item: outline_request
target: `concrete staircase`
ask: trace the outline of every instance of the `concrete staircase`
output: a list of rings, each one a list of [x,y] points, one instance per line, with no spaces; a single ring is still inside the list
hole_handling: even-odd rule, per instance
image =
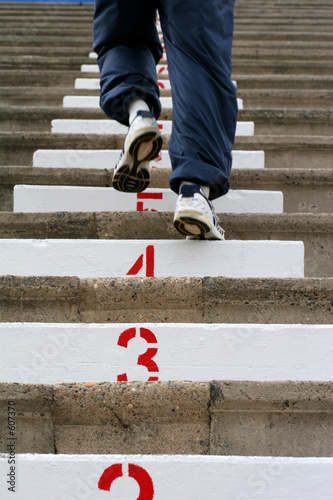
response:
[[[111,187],[113,167],[127,131],[106,120],[98,105],[98,73],[92,48],[92,4],[0,3],[0,237],[0,299],[1,379],[0,492],[5,500],[15,491],[17,500],[102,498],[151,500],[170,499],[329,499],[332,495],[332,293],[333,289],[332,200],[333,149],[332,132],[332,3],[328,0],[296,2],[289,0],[237,0],[232,75],[238,88],[239,114],[230,194],[215,203],[228,240],[224,242],[184,241],[172,226],[175,195],[168,190],[170,163],[167,146],[171,129],[172,105],[166,58],[158,66],[163,109],[159,122],[166,142],[161,155],[153,164],[150,189],[136,196],[117,193]]]

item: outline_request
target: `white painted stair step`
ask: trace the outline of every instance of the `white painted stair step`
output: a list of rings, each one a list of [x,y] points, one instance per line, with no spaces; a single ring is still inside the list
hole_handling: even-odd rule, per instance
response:
[[[89,55],[89,59],[96,60],[97,60],[97,53],[93,52],[90,52]],[[166,62],[167,58],[166,59],[166,54],[164,51],[162,58],[160,59],[160,63]]]
[[[100,88],[100,79],[98,78],[76,78],[74,84],[74,88],[76,89],[95,90],[99,90]],[[161,90],[170,90],[171,88],[170,80],[158,80],[158,84]],[[232,82],[237,88],[237,84],[236,80],[232,80]]]
[[[70,168],[107,169],[114,168],[120,156],[121,150],[36,150],[33,156],[33,167],[58,168]],[[265,167],[265,155],[264,151],[248,151],[236,150],[232,152],[232,168],[261,169]],[[162,150],[157,158],[150,162],[151,168],[171,168],[171,162],[168,150]]]
[[[81,72],[86,73],[84,72],[93,73],[98,73],[99,75],[99,68],[97,64],[85,64],[81,65]],[[168,65],[158,64],[156,67],[157,74],[160,75],[167,75],[168,73]]]
[[[100,101],[99,96],[77,96],[65,96],[63,99],[63,107],[70,108],[82,108],[99,109],[100,107],[99,101]],[[160,97],[160,102],[163,109],[173,109],[172,97]],[[241,109],[242,104],[242,100],[238,99],[238,109]]]
[[[16,486],[15,493],[8,491],[7,475],[10,471],[7,454],[0,454],[0,486],[3,493],[2,500],[10,500],[13,496],[17,500],[75,500],[80,499],[141,500],[244,500],[331,500],[333,488],[333,458],[255,457],[229,456],[177,455],[116,455],[22,454],[16,455],[17,463],[14,469],[13,482]]]
[[[18,383],[45,384],[116,381],[181,380],[195,381],[228,380],[274,381],[330,381],[333,377],[333,339],[331,325],[231,324],[134,323],[118,324],[1,323],[0,328],[0,342],[2,346],[2,363],[0,369],[0,377],[3,382]],[[149,348],[150,355],[145,362],[140,358]]]
[[[0,244],[0,275],[36,276],[74,276],[85,278],[140,276],[153,277],[192,277],[219,276],[241,278],[251,277],[266,278],[304,277],[304,244],[299,241],[244,241],[238,240],[220,241],[180,240],[109,240],[61,239],[37,240],[1,239]]]
[[[117,121],[109,119],[92,120],[86,119],[56,119],[51,121],[51,133],[74,134],[126,134],[128,130],[127,126],[118,123]],[[237,122],[236,131],[237,136],[254,136],[254,122],[248,121],[250,122]],[[171,120],[158,120],[158,125],[162,134],[171,134],[172,126]]]
[[[169,189],[148,188],[143,193],[124,193],[108,187],[57,186],[56,186],[15,185],[14,190],[14,212],[53,212],[60,211],[83,212],[97,212],[110,211],[114,212],[145,211],[169,212],[175,209],[177,194]],[[214,206],[217,213],[283,213],[283,193],[277,191],[231,190],[228,194],[215,200]]]
[[[95,90],[99,90],[100,88],[100,79],[98,78],[77,78],[76,80],[75,78],[74,88],[77,89]],[[170,90],[171,88],[170,81],[168,80],[162,79],[164,80],[158,80],[158,84],[161,90]]]
[[[74,88],[77,89],[95,90],[99,90],[100,88],[100,79],[98,78],[77,78],[76,80],[75,78]],[[171,85],[169,80],[164,79],[162,80],[158,80],[158,84],[161,90],[169,90],[171,89]],[[233,84],[237,87],[237,82],[234,80],[232,80]]]

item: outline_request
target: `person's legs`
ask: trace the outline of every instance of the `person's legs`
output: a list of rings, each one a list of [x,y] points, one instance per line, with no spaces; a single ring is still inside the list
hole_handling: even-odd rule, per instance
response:
[[[155,23],[156,19],[156,8],[154,0],[95,0],[94,23],[93,21],[94,35],[93,49],[97,52],[100,75],[101,94],[100,103],[102,109],[109,117],[116,120],[125,125],[129,126],[129,115],[128,102],[137,97],[145,101],[156,117],[160,114],[159,90],[155,66],[163,54]]]
[[[234,143],[237,115],[236,89],[230,78],[231,70],[231,55],[233,28],[233,14],[234,0],[159,0],[159,8],[166,49],[172,91],[173,105],[172,135],[169,150],[173,171],[170,177],[170,187],[178,194],[181,181],[189,181],[210,188],[209,198],[214,199],[228,192],[231,163],[231,153]]]
[[[122,152],[114,169],[113,186],[117,190],[127,192],[140,192],[147,188],[150,179],[149,168],[149,161],[157,156],[162,146],[162,138],[156,120],[160,113],[159,90],[155,66],[162,54],[162,49],[156,28],[156,10],[153,0],[95,0],[94,25],[94,49],[98,55],[101,89],[100,106],[109,117],[129,127]]]

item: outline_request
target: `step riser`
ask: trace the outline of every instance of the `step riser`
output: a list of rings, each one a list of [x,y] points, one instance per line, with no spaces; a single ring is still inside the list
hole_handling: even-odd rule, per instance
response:
[[[298,90],[292,91],[285,91],[271,90],[269,91],[245,90],[239,92],[240,99],[237,100],[238,104],[238,109],[253,109],[259,106],[265,109],[271,106],[275,107],[278,106],[282,107],[282,104],[289,109],[298,109],[301,107],[307,109],[316,107],[321,108],[329,107],[333,97],[333,92],[327,91],[302,91]],[[64,96],[63,105],[66,108],[100,109],[99,102],[99,96]],[[173,109],[171,97],[163,97],[160,99],[163,110]]]
[[[333,370],[329,354],[333,348],[331,326],[269,325],[239,325],[173,324],[165,325],[153,323],[116,325],[98,324],[83,325],[27,323],[23,324],[3,323],[0,327],[0,336],[3,347],[3,361],[0,373],[2,382],[41,384],[71,383],[91,381],[95,382],[128,380],[133,381],[146,381],[152,378],[159,381],[180,380],[194,381],[227,380],[276,381],[290,380],[297,381],[330,381],[333,377]],[[139,359],[149,348],[151,358]]]
[[[289,88],[293,81],[294,83],[293,87],[298,90],[301,90],[304,85],[310,86],[311,81],[313,90],[319,90],[323,86],[328,91],[332,84],[332,79],[329,77],[322,77],[312,78],[304,76],[303,78],[299,77],[299,78],[288,76],[284,78],[280,75],[275,77],[269,75],[265,77],[259,77],[259,76],[246,79],[245,77],[241,77],[241,90],[243,91],[249,88],[259,89],[266,87],[270,89],[279,88],[277,89],[285,88]],[[74,85],[75,89],[81,89],[100,90],[100,80],[96,78],[76,78]],[[168,91],[171,87],[169,80],[158,80]],[[37,75],[35,80],[38,81]],[[17,72],[16,77],[17,79]]]
[[[137,238],[141,239],[180,240],[185,239],[173,227],[173,211],[161,213],[146,212],[144,218],[139,212],[115,213],[70,213],[62,212],[47,214],[36,214],[6,213],[2,214],[1,234],[3,238],[59,238],[125,239],[133,240]],[[333,263],[332,218],[324,215],[315,216],[292,214],[275,215],[259,214],[225,214],[219,214],[228,240],[263,240],[303,241],[305,248],[305,276],[318,277],[333,276]]]
[[[332,65],[325,61],[299,61],[295,62],[265,61],[266,60],[258,61],[236,61],[233,64],[233,75],[272,74],[317,75],[326,75],[331,76],[332,72]],[[87,73],[99,74],[99,66],[90,64],[81,66],[82,76]],[[157,66],[158,75],[168,76],[167,66]],[[73,70],[73,67],[68,68]]]
[[[108,457],[98,456],[86,456],[79,458],[71,455],[43,456],[18,455],[19,465],[19,481],[24,481],[25,487],[24,495],[17,489],[14,496],[18,500],[35,500],[37,491],[48,491],[48,500],[87,498],[100,496],[104,489],[110,492],[110,498],[121,500],[140,497],[146,499],[173,500],[213,498],[219,500],[226,498],[263,498],[273,500],[290,497],[290,478],[297,477],[298,481],[293,487],[293,497],[308,500],[324,498],[329,494],[331,485],[329,479],[333,461],[328,458],[322,459],[269,458],[243,457],[227,458],[196,456],[164,456],[112,455]],[[6,477],[8,465],[3,457],[0,462],[1,477]],[[115,472],[115,479],[104,480],[105,471]],[[311,483],[311,489],[304,486]],[[14,479],[13,484],[19,484]]]
[[[239,110],[251,110],[276,108],[284,110],[287,105],[290,110],[303,108],[306,110],[317,109],[329,110],[332,99],[332,92],[323,90],[305,90],[301,91],[295,90],[288,90],[284,91],[274,90],[269,91],[265,90],[242,90],[239,94],[241,98],[238,101]],[[71,107],[63,108],[62,103],[64,94],[68,93],[68,88],[60,89],[46,87],[44,93],[39,93],[36,88],[26,87],[22,87],[19,91],[8,88],[3,88],[0,92],[0,106],[23,106],[27,107],[36,106],[57,106],[69,111],[70,109],[91,111],[100,110],[98,103],[98,95],[94,96],[97,104],[92,107],[79,108]],[[161,119],[171,119],[172,115],[172,108],[163,106]],[[51,119],[48,118],[43,130],[48,130]],[[77,90],[78,93],[88,93],[93,92],[97,93],[99,91]],[[104,115],[101,110],[97,116],[103,117]],[[170,94],[170,91],[162,91],[163,94]],[[20,121],[20,115],[15,119]],[[314,119],[314,127],[317,122]],[[2,130],[6,130],[3,126]]]
[[[275,280],[212,278],[164,278],[144,279],[138,278],[81,280],[77,278],[35,277],[2,277],[0,281],[1,291],[0,298],[2,306],[0,310],[0,318],[2,322],[19,322],[100,323],[110,322],[117,323],[139,322],[222,323],[270,323],[331,324],[333,319],[332,308],[332,279]]]
[[[288,167],[292,169],[304,168],[317,169],[330,169],[333,161],[333,152],[330,138],[314,138],[304,137],[301,147],[289,137],[280,137],[278,142],[273,136],[247,137],[236,137],[234,150],[265,150],[265,167],[279,169]],[[63,149],[65,143],[69,149],[91,149],[91,147],[104,150],[108,148],[113,149],[122,149],[124,136],[92,135],[73,134],[69,135],[63,134],[39,133],[31,134],[26,132],[14,134],[0,134],[0,165],[20,165],[31,166],[33,155],[37,149]]]
[[[333,123],[329,109],[322,109],[316,110],[303,108],[302,117],[301,117],[298,109],[286,111],[281,108],[275,109],[262,109],[259,105],[258,107],[239,111],[238,115],[239,121],[245,120],[254,122],[256,135],[285,135],[293,136],[297,135],[318,136],[333,136]],[[78,118],[93,119],[104,118],[105,116],[101,110],[53,107],[47,107],[37,110],[29,103],[29,107],[23,106],[17,106],[9,108],[8,104],[3,106],[0,110],[2,118],[1,123],[3,131],[20,132],[42,132],[51,130],[50,124],[53,119],[67,119]],[[160,118],[162,120],[172,119],[172,109],[163,109]]]
[[[251,382],[247,381],[173,382],[162,382],[100,383],[43,385],[11,384],[1,383],[1,409],[7,423],[8,401],[15,401],[17,438],[17,453],[58,453],[84,454],[89,453],[100,453],[199,454],[257,456],[267,455],[271,456],[316,457],[332,455],[332,397],[330,393],[331,384],[324,382]],[[2,448],[4,452],[6,440],[2,440]],[[3,427],[7,437],[7,426]]]
[[[169,189],[149,189],[142,193],[121,193],[113,188],[83,187],[66,186],[62,187],[50,186],[21,186],[14,187],[14,212],[22,212],[29,213],[66,211],[71,212],[102,212],[106,211],[119,212],[139,211],[144,212],[150,211],[157,212],[172,212],[175,208],[178,195]],[[223,197],[216,200],[214,206],[216,211],[220,213],[283,213],[283,196],[281,192],[267,191],[260,191],[240,190],[238,191],[231,191]]]
[[[0,264],[0,274],[5,275],[32,276],[77,276],[83,278],[118,278],[130,275],[153,277],[201,276],[252,277],[264,278],[268,277],[295,278],[304,276],[304,247],[302,242],[264,241],[240,241],[210,242],[208,246],[206,241],[199,241],[109,240],[42,240],[44,241],[4,239],[0,241],[2,260]],[[205,255],[204,262],[201,255]]]
[[[292,172],[288,169],[270,170],[264,169],[264,155],[262,151],[251,155],[247,152],[235,152],[234,156],[234,163],[231,175],[231,189],[244,189],[281,191],[283,195],[283,213],[331,214],[333,210],[331,199],[333,184],[332,172],[328,170],[308,170],[302,169]],[[66,157],[67,151],[61,151],[58,160],[48,151],[39,150],[34,159],[37,165],[33,169],[24,167],[0,167],[0,211],[13,212],[13,194],[14,186],[18,184],[33,185],[40,183],[44,185],[61,185],[112,187],[113,168],[108,168],[115,163],[110,162],[105,164],[105,170],[93,168],[94,164],[89,165],[88,160],[83,153],[72,151]],[[162,162],[158,162],[157,167],[151,169],[151,176],[150,187],[158,189],[162,188],[169,189],[169,176],[171,172],[170,168],[159,168]],[[102,164],[102,153],[99,160],[97,167]],[[167,160],[167,155],[163,151],[163,158]],[[246,165],[242,164],[246,157]],[[243,153],[239,158],[237,153]]]
[[[63,107],[68,108],[81,108],[100,109],[99,101],[100,101],[99,96],[65,96],[63,99]],[[173,109],[172,97],[161,97],[160,102],[163,109]],[[238,109],[242,109],[243,105],[243,101],[237,98]]]
[[[121,150],[116,150],[47,150],[37,150],[33,156],[33,166],[45,168],[58,168],[109,169],[114,167],[118,160]],[[264,168],[265,155],[263,151],[232,151],[233,163],[233,169],[246,168],[252,169],[255,168]],[[161,150],[158,159],[152,160],[150,164],[152,168],[164,168],[171,169],[171,164],[169,154],[167,150]]]
[[[60,120],[52,120],[51,125],[51,129],[52,133],[69,134],[78,134],[117,135],[123,135],[127,133],[128,127],[121,125],[114,120],[80,120],[72,119],[64,120],[58,119]],[[236,129],[236,136],[250,136],[254,135],[254,122],[238,122]],[[159,120],[158,122],[161,133],[170,135],[172,131],[172,125],[170,121],[165,121]]]

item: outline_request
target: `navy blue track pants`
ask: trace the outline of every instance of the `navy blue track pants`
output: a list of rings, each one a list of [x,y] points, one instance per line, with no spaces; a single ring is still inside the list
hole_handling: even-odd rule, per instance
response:
[[[210,186],[210,199],[214,199],[228,192],[231,166],[231,153],[234,143],[237,115],[236,89],[230,79],[234,0],[95,0],[94,27],[94,49],[98,55],[101,83],[101,108],[111,118],[128,125],[127,101],[136,96],[146,101],[158,119],[160,113],[159,90],[155,66],[162,56],[162,48],[156,28],[156,9],[158,9],[165,43],[173,103],[172,133],[169,149],[173,172],[170,177],[170,188],[178,194],[180,181],[185,180]]]

